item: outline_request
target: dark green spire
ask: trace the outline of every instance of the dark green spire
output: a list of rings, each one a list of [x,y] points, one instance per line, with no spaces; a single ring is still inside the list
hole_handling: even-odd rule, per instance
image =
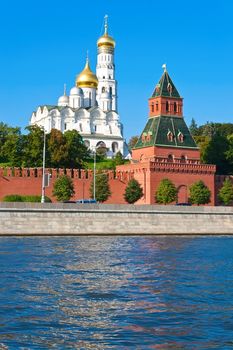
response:
[[[164,68],[164,72],[159,82],[155,87],[152,97],[159,97],[157,96],[163,97],[167,97],[180,98],[180,95],[174,84],[171,79],[166,69],[166,65],[164,65],[163,68]]]

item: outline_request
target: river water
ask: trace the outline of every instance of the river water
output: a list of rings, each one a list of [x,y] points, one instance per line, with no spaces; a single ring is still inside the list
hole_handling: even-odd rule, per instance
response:
[[[233,349],[233,237],[147,237],[56,237],[0,238],[0,349],[164,349]]]

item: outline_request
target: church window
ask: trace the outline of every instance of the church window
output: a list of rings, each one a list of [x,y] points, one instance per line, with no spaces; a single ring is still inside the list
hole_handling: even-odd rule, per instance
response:
[[[105,91],[105,87],[102,87],[102,93],[106,92]]]
[[[83,131],[82,124],[80,122],[79,126],[81,133]]]
[[[166,112],[169,112],[169,104],[167,100],[166,103]]]
[[[109,89],[110,97],[112,94],[112,87],[110,87]]]
[[[67,128],[67,123],[64,123],[64,130],[68,129]]]
[[[96,133],[97,129],[97,125],[94,125],[94,130]]]
[[[112,134],[112,127],[110,125],[109,128],[110,134]]]
[[[152,103],[151,107],[151,111],[153,114],[154,110],[154,103]]]
[[[103,79],[105,79],[105,76],[103,76]]]
[[[174,112],[176,115],[177,111],[177,104],[178,103],[174,102]]]
[[[109,79],[111,79],[111,75],[109,75]]]
[[[158,111],[158,102],[156,102],[156,111]]]

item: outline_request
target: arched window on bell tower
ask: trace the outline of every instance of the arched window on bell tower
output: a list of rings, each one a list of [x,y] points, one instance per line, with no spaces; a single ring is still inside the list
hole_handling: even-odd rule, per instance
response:
[[[169,103],[170,102],[166,101],[166,112],[169,112]]]
[[[154,103],[152,103],[151,106],[151,111],[153,114],[154,110]]]
[[[178,103],[174,102],[174,112],[176,115],[177,111],[177,104]]]

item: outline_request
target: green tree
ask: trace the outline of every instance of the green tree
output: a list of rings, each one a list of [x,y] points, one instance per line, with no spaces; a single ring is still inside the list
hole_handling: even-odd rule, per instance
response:
[[[190,198],[189,198],[192,204],[196,204],[198,205],[203,204],[207,204],[210,202],[211,192],[207,186],[201,180],[192,184],[189,189],[190,193]]]
[[[219,191],[218,196],[219,200],[225,205],[228,205],[232,203],[233,199],[233,186],[231,180],[228,178],[227,177],[224,181],[223,185]]]
[[[115,165],[120,165],[124,164],[124,159],[120,151],[118,151],[115,156],[114,161]]]
[[[22,165],[28,167],[41,167],[43,162],[43,150],[44,136],[44,132],[42,128],[36,125],[32,125],[34,126],[29,126],[25,128],[25,129],[30,132],[28,134],[24,136],[23,160],[24,161]]]
[[[61,131],[60,131],[56,129],[52,129],[49,135],[47,143],[47,147],[48,153],[47,162],[48,166],[53,167],[65,167],[66,161],[68,157],[68,151],[65,138]]]
[[[88,150],[84,143],[81,135],[75,130],[69,130],[64,133],[64,138],[66,149],[67,158],[64,161],[64,166],[68,168],[82,168],[85,161],[89,159],[90,155]]]
[[[13,128],[9,127],[7,130],[7,135],[5,136],[4,143],[2,143],[1,150],[1,160],[4,162],[8,162],[13,166],[21,166],[22,159],[23,145],[23,137],[21,134],[20,128],[17,127]]]
[[[95,199],[99,202],[104,202],[108,199],[111,194],[108,178],[107,174],[103,173],[98,173],[97,175],[96,173],[95,190]],[[94,198],[94,178],[93,180],[90,187],[90,194],[91,198]]]
[[[229,143],[228,139],[224,136],[223,136],[218,132],[216,132],[211,139],[204,152],[203,153],[203,161],[208,164],[215,164],[217,167],[217,173],[220,174],[228,174],[230,170],[229,163],[226,156],[227,152],[229,149]]]
[[[65,175],[61,175],[55,182],[53,188],[53,194],[57,199],[59,201],[63,201],[68,200],[75,194],[73,181],[72,180],[71,178]]]
[[[139,183],[136,179],[131,179],[128,184],[125,190],[124,197],[124,198],[128,203],[132,204],[139,200],[143,195],[143,191]]]
[[[129,141],[128,143],[128,147],[131,152],[132,150],[136,144],[139,138],[139,136],[137,135],[133,136],[132,136]]]
[[[177,200],[177,190],[175,186],[170,180],[165,178],[160,183],[155,194],[155,199],[157,203],[162,204],[168,204]]]
[[[191,125],[190,123],[189,129],[191,133],[192,136],[198,136],[199,134],[198,126],[194,118],[191,119]]]

